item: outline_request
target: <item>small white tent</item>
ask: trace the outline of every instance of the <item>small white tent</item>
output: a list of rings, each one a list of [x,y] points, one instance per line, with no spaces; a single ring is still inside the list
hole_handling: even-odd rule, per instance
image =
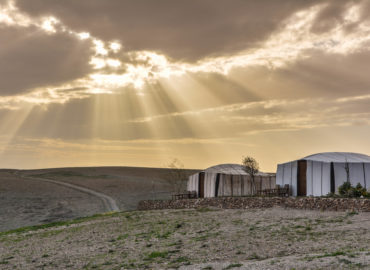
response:
[[[252,182],[250,176],[244,171],[243,166],[236,164],[223,164],[211,167],[205,170],[190,176],[188,181],[187,190],[196,192],[198,197],[209,197],[232,196],[237,196],[252,195]],[[269,189],[275,187],[275,174],[260,173],[255,176],[255,185],[257,190]]]
[[[367,189],[370,187],[370,156],[355,153],[331,152],[311,155],[301,159],[277,165],[276,184],[281,185],[289,184],[292,189],[292,196],[321,196],[326,195],[331,192],[338,192],[338,187],[347,181],[347,167],[349,172],[348,176],[352,185],[356,185],[359,183]]]

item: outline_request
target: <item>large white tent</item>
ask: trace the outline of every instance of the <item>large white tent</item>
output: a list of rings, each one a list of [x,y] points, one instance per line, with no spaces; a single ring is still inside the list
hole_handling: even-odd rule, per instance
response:
[[[196,192],[198,197],[209,197],[232,196],[237,196],[252,195],[253,191],[251,177],[244,171],[243,166],[237,164],[223,164],[211,167],[205,170],[190,176],[188,181],[187,190]],[[269,189],[275,187],[275,174],[258,173],[255,178],[255,184],[256,190]]]
[[[347,181],[347,167],[349,174],[348,173],[349,179],[352,185],[356,185],[359,183],[367,189],[370,188],[370,156],[355,153],[335,152],[328,152],[311,155],[301,159],[277,165],[276,184],[283,186],[288,183],[292,190],[292,196],[321,196],[326,195],[331,192],[338,192],[338,187]]]

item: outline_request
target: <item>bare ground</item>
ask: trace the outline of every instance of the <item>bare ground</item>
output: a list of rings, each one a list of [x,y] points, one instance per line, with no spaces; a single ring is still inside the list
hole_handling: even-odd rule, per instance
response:
[[[116,202],[120,210],[134,210],[140,200],[169,198],[172,187],[168,183],[168,169],[152,168],[118,167],[83,167],[81,168],[65,168],[34,170],[0,170],[0,232],[20,227],[65,220],[87,216],[108,211],[105,202],[97,196],[52,183],[43,181],[42,179],[49,179],[66,183],[88,189],[107,196]],[[190,170],[185,173],[189,174],[195,172]]]
[[[102,202],[94,197],[87,194],[76,191],[66,187],[40,181],[27,179],[23,179],[10,172],[2,172],[0,180],[0,231],[8,230],[20,227],[39,224],[55,221],[73,219],[82,216],[92,215],[96,213],[103,212],[105,208]]]
[[[31,228],[11,233],[0,233],[0,268],[7,269],[139,269],[312,269],[368,269],[370,265],[370,213],[305,211],[278,208],[254,210],[223,210],[206,208],[195,210],[168,210],[124,212],[88,219],[65,225],[39,229]]]

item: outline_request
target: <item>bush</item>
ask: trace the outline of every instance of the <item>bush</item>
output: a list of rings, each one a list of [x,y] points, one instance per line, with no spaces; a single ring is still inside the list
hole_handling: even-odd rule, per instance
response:
[[[338,188],[340,196],[341,195],[348,196],[349,194],[349,190],[353,188],[350,182],[347,181],[345,182]]]
[[[362,186],[359,182],[356,186],[357,187],[353,187],[351,183],[347,181],[346,181],[338,188],[340,196],[341,195],[347,197],[361,197],[361,196],[365,197],[370,198],[370,193],[364,188]]]

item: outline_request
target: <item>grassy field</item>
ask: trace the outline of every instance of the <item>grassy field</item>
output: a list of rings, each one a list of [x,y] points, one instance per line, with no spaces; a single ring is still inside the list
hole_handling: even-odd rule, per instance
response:
[[[226,210],[202,208],[195,210],[174,210],[136,211],[107,214],[44,225],[31,227],[0,233],[0,269],[180,269],[317,269],[365,269],[370,267],[370,213],[305,211],[299,210],[287,210],[279,208],[254,210]]]
[[[70,188],[42,181],[42,179],[51,179],[72,184],[90,189],[107,195],[113,198],[121,210],[135,210],[139,200],[167,198],[171,195],[172,186],[167,182],[170,174],[169,169],[126,167],[88,167],[86,168],[65,168],[34,170],[0,170],[0,231],[26,226],[40,224],[48,222],[61,221],[87,216],[107,211],[102,201],[98,198]],[[188,175],[195,172],[194,170],[187,170],[183,172]]]

